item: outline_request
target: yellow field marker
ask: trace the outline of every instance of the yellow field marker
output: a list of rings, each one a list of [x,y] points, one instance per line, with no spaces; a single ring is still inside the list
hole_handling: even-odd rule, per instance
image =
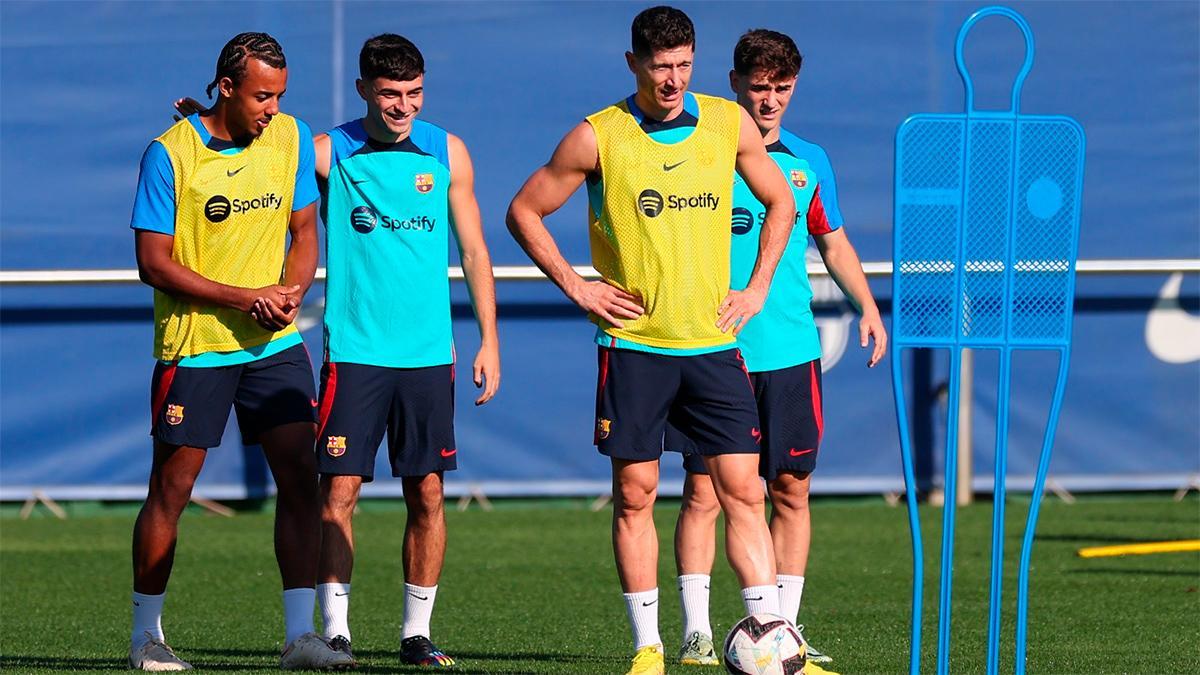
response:
[[[1140,555],[1175,552],[1200,551],[1200,539],[1195,540],[1183,540],[1109,546],[1087,547],[1078,550],[1078,555],[1084,558],[1107,557],[1130,555]]]

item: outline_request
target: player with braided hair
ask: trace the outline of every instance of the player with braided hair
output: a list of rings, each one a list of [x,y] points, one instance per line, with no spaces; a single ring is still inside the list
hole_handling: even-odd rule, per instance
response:
[[[313,452],[316,404],[312,366],[294,322],[303,296],[313,280],[317,259],[315,156],[311,131],[304,123],[280,112],[279,102],[287,86],[286,61],[278,41],[263,33],[242,33],[224,45],[209,92],[219,93],[213,109],[186,116],[152,142],[143,157],[132,219],[140,277],[155,290],[155,365],[151,390],[153,457],[147,497],[133,531],[133,624],[128,665],[137,670],[159,671],[191,669],[165,643],[161,622],[163,602],[175,552],[179,519],[209,449],[220,445],[231,407],[235,408],[245,444],[261,444],[277,486],[275,549],[282,579],[286,632],[281,667],[315,669],[354,665],[350,657],[334,649],[314,631],[315,586],[320,538],[316,464]]]
[[[247,32],[238,35],[227,43],[219,56],[214,80],[207,85],[206,93],[211,100],[213,91],[223,78],[229,78],[235,85],[241,83],[246,74],[248,60],[252,58],[274,69],[285,69],[287,65],[285,56],[279,43],[269,33]]]

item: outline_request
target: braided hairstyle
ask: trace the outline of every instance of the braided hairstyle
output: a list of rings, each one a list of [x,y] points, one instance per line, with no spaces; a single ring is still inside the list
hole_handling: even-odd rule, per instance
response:
[[[257,32],[246,32],[235,35],[223,48],[218,59],[215,78],[206,88],[207,95],[211,100],[213,91],[222,78],[229,77],[236,85],[245,76],[247,58],[254,58],[273,68],[281,69],[286,67],[286,61],[282,48],[276,39],[267,33]]]

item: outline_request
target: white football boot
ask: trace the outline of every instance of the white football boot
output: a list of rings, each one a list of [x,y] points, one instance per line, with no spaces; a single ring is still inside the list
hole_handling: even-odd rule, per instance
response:
[[[148,640],[135,649],[131,646],[128,660],[130,669],[155,672],[192,670],[192,665],[178,658],[171,648],[148,631],[143,634]]]
[[[300,636],[285,648],[280,658],[280,667],[285,670],[298,669],[321,670],[334,670],[352,668],[356,665],[353,657],[346,653],[332,648],[327,640],[315,633],[311,632]]]

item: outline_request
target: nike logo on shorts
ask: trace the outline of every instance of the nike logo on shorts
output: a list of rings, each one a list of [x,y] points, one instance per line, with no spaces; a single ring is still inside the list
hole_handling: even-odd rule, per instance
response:
[[[756,443],[761,443],[761,431],[757,428],[751,428],[750,435],[754,438]]]
[[[797,451],[795,448],[790,448],[789,453],[790,457],[797,457],[805,455],[813,452],[816,448],[811,448]]]
[[[457,450],[453,449],[447,450],[446,448],[442,448],[440,453],[443,458],[447,458],[452,456],[456,454]]]

